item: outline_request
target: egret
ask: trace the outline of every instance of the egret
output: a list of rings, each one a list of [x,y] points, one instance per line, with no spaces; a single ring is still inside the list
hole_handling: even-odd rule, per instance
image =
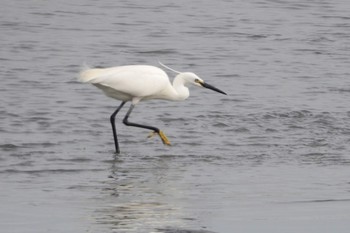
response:
[[[151,136],[157,133],[165,145],[170,145],[170,142],[164,133],[156,127],[134,123],[130,122],[128,119],[135,106],[141,101],[153,99],[160,99],[176,101],[182,101],[188,98],[190,93],[187,86],[191,84],[209,89],[226,95],[226,93],[211,85],[205,82],[195,74],[191,72],[180,72],[172,69],[164,64],[160,63],[163,67],[177,73],[172,85],[165,71],[157,67],[148,65],[131,65],[106,68],[87,68],[81,71],[79,75],[79,80],[84,83],[90,83],[103,91],[106,96],[122,101],[119,107],[113,113],[110,117],[115,145],[116,153],[120,153],[115,122],[115,117],[127,101],[131,101],[131,105],[123,120],[124,125],[143,128],[151,130]]]

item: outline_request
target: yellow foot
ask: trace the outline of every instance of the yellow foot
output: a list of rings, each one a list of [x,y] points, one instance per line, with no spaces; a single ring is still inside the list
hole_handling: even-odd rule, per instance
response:
[[[158,132],[154,131],[150,133],[148,137],[148,138],[152,138],[155,134],[158,134],[161,139],[163,143],[163,144],[168,145],[170,146],[171,144],[167,137],[166,136],[163,132],[164,131],[160,131]]]
[[[159,131],[159,133],[158,133],[163,143],[163,144],[168,145],[170,146],[171,144],[167,137],[166,136],[163,132],[164,131]]]

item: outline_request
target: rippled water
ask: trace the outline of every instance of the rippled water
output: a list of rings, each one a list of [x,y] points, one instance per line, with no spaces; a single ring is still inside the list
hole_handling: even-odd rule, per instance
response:
[[[349,108],[350,92],[350,22],[348,1],[278,1],[273,0],[251,1],[92,1],[72,0],[68,1],[4,1],[0,10],[0,70],[2,81],[0,89],[0,187],[0,232],[268,232],[347,232],[350,226],[350,112]],[[149,101],[138,105],[132,116],[133,121],[157,126],[165,132],[174,146],[165,148],[158,138],[147,139],[147,131],[122,125],[120,115],[117,123],[122,153],[115,157],[109,116],[120,103],[106,97],[94,87],[76,82],[76,77],[82,64],[109,66],[131,64],[146,64],[157,65],[158,60],[178,70],[192,71],[230,95],[226,96],[192,87],[190,98],[184,102]]]

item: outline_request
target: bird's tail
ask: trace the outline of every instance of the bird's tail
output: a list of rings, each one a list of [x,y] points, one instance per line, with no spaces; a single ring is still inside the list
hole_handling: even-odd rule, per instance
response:
[[[84,63],[82,68],[79,74],[78,80],[81,82],[86,83],[92,82],[92,80],[96,78],[99,74],[101,70],[102,69],[96,68],[92,68],[92,69],[87,65]]]

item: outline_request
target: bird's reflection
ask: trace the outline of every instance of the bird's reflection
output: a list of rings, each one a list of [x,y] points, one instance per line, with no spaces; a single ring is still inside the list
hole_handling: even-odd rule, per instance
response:
[[[137,232],[149,232],[155,229],[167,229],[173,226],[183,228],[194,219],[184,215],[184,203],[181,202],[182,197],[176,186],[178,177],[172,177],[171,170],[169,164],[169,157],[164,158],[156,157],[153,158],[136,156],[137,160],[130,155],[115,155],[111,162],[109,179],[106,186],[103,191],[105,195],[104,205],[97,212],[96,221],[101,224],[106,224],[113,230]]]

